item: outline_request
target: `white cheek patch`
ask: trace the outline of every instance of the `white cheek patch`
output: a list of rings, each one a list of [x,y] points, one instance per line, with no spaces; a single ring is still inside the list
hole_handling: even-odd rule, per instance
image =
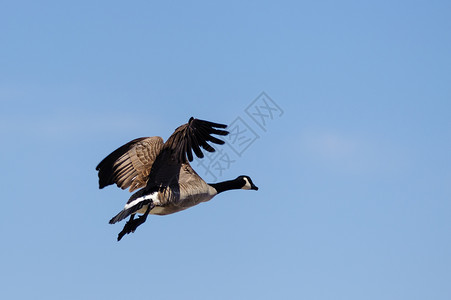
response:
[[[158,192],[154,192],[154,193],[140,197],[125,205],[124,210],[125,210],[136,205],[141,202],[145,200],[152,200],[153,204],[155,205],[159,205],[160,203],[159,197],[158,196]]]
[[[244,176],[245,184],[242,188],[242,189],[249,190],[251,189],[251,185],[247,178],[245,177]]]

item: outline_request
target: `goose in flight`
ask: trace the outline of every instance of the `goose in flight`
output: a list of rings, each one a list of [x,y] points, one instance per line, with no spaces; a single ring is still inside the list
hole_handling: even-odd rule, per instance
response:
[[[208,184],[194,171],[189,162],[193,160],[193,154],[202,159],[204,155],[201,148],[209,152],[216,151],[208,142],[221,145],[225,142],[211,135],[226,136],[229,132],[225,130],[226,125],[201,120],[191,117],[187,123],[178,127],[165,143],[160,136],[137,138],[118,148],[101,161],[97,166],[100,190],[109,185],[115,184],[122,189],[129,188],[130,193],[137,190],[129,199],[123,210],[110,220],[111,225],[130,216],[123,229],[118,235],[118,241],[126,234],[134,232],[138,226],[145,222],[148,214],[163,215],[175,213],[209,200],[221,192],[234,189],[258,190],[249,176],[242,175],[232,180]],[[142,215],[135,219],[137,213]]]

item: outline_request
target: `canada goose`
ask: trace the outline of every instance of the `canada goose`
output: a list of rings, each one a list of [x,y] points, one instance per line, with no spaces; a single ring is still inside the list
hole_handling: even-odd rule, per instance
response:
[[[188,161],[193,161],[192,150],[199,159],[204,156],[200,147],[211,153],[216,150],[208,142],[224,145],[224,141],[210,135],[213,134],[224,136],[230,132],[222,130],[228,126],[210,122],[191,117],[187,123],[178,127],[164,144],[161,137],[157,136],[140,138],[133,140],[114,151],[99,163],[96,168],[99,179],[99,188],[114,184],[123,189],[129,188],[130,192],[141,188],[130,197],[123,210],[110,220],[111,225],[130,216],[129,220],[118,235],[118,242],[124,235],[135,231],[138,226],[145,222],[148,214],[165,215],[181,211],[200,203],[208,201],[221,192],[234,189],[258,190],[249,176],[239,176],[235,179],[218,183],[208,184],[194,171]],[[138,219],[134,219],[136,213],[142,214]]]

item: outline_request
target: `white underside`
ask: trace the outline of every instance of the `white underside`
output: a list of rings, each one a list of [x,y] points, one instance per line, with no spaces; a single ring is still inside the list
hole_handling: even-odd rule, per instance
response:
[[[136,205],[141,202],[147,200],[152,200],[153,204],[155,205],[159,205],[160,203],[159,197],[158,196],[158,192],[154,192],[154,193],[140,197],[125,205],[124,210],[125,210]]]

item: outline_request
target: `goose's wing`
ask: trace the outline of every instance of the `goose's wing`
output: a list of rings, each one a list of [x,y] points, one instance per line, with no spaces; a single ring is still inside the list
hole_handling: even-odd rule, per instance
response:
[[[169,150],[173,158],[180,163],[187,163],[187,157],[189,161],[193,161],[193,150],[197,157],[201,158],[205,157],[200,148],[202,148],[209,152],[214,152],[215,150],[208,142],[223,145],[224,141],[212,136],[212,134],[224,136],[230,133],[225,130],[220,130],[227,127],[227,125],[196,119],[191,117],[187,123],[178,127],[165,143],[164,148],[165,150]]]
[[[129,187],[130,192],[131,192],[146,185],[151,168],[156,158],[163,147],[163,139],[157,136],[155,137],[147,137],[135,139],[117,149],[100,162],[95,169],[98,171],[99,183],[99,189],[114,183],[123,190]]]

